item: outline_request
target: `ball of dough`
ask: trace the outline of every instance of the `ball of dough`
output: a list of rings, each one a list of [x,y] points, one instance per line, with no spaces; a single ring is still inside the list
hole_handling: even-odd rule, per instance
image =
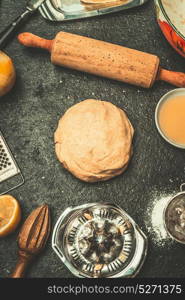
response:
[[[55,142],[55,149],[57,157],[64,167],[68,170],[75,176],[83,181],[92,182],[100,181],[109,179],[122,173],[127,167],[132,155],[132,141],[134,130],[124,111],[109,102],[99,100],[87,99],[69,108],[59,121],[57,129],[54,136]]]

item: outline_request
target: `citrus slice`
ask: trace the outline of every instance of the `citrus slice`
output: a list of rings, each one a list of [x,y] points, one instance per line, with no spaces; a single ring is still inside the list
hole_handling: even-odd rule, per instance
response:
[[[21,218],[21,210],[20,206],[18,202],[15,198],[10,195],[2,195],[4,196],[0,196],[0,237],[3,237],[11,233],[15,230],[19,223]]]

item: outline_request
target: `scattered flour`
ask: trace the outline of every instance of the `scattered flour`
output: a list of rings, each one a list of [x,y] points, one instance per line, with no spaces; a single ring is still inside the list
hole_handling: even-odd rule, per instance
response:
[[[164,219],[163,215],[165,207],[169,199],[170,199],[174,196],[171,194],[158,194],[156,193],[152,195],[151,203],[146,212],[146,223],[147,229],[152,240],[155,245],[162,247],[166,246],[170,246],[174,243],[173,239],[169,236],[165,228],[164,223]]]

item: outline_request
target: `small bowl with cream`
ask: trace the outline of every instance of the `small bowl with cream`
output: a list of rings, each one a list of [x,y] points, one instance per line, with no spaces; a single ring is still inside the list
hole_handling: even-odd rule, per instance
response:
[[[162,97],[159,102],[156,108],[155,115],[155,122],[158,130],[162,137],[169,143],[176,147],[180,148],[185,149],[185,88],[178,88],[169,92]]]

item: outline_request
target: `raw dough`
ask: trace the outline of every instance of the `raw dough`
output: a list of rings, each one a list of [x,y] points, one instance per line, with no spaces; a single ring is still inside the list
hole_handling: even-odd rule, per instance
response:
[[[88,4],[99,4],[106,3],[115,2],[119,0],[82,0],[80,1]]]
[[[54,135],[56,153],[59,160],[67,170],[80,179],[89,182],[94,182],[109,179],[122,173],[127,167],[132,154],[132,141],[134,130],[124,111],[120,109],[111,103],[99,100],[87,99],[69,108],[59,121],[58,127]]]

